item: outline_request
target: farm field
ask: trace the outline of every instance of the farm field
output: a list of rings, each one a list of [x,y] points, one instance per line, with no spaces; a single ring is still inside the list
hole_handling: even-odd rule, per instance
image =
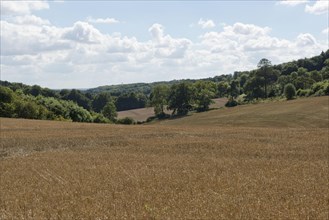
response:
[[[180,119],[163,121],[154,124],[129,126],[45,121],[1,118],[0,173],[0,219],[183,219],[328,219],[329,186],[328,147],[328,97],[320,97],[234,107],[195,114]]]

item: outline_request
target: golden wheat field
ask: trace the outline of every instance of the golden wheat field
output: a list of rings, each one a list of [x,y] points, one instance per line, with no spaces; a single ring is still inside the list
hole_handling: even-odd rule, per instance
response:
[[[328,135],[328,97],[323,97],[258,105],[257,109],[276,118],[269,123],[266,116],[262,124],[262,115],[256,114],[247,116],[248,112],[254,112],[255,105],[241,106],[231,109],[223,109],[197,114],[172,122],[158,124],[126,126],[120,125],[105,125],[1,118],[0,179],[0,219],[328,219],[329,196]],[[248,123],[243,123],[242,113],[245,112]],[[309,110],[308,106],[312,106],[314,115],[309,115]],[[295,122],[287,124],[287,118]],[[226,118],[230,114],[232,123]]]

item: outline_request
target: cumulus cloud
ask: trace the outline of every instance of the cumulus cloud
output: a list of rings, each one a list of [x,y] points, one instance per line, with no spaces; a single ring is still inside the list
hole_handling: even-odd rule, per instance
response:
[[[271,28],[258,26],[253,24],[236,23],[224,26],[221,31],[208,31],[202,34],[199,40],[192,41],[186,38],[179,38],[169,35],[163,25],[158,23],[153,24],[145,33],[149,32],[150,40],[140,41],[135,37],[128,37],[119,33],[105,34],[91,24],[83,21],[79,21],[67,27],[57,27],[37,17],[28,16],[31,25],[22,25],[24,16],[6,21],[1,21],[1,61],[2,79],[12,81],[20,81],[32,84],[39,84],[53,88],[76,87],[84,88],[106,84],[126,83],[140,81],[146,82],[182,78],[202,78],[242,70],[254,69],[260,58],[266,57],[274,63],[278,63],[318,54],[322,50],[327,49],[327,45],[323,45],[308,33],[299,34],[294,40],[281,39],[271,35]]]
[[[233,32],[235,34],[256,36],[261,36],[265,35],[271,31],[272,30],[268,27],[262,27],[264,28],[251,24],[247,24],[239,23],[240,22],[236,23],[232,26],[226,26],[224,27],[225,31],[229,33]]]
[[[283,1],[278,1],[277,4],[278,5],[294,6],[301,5],[299,4],[304,4],[310,1],[306,0],[281,0]]]
[[[192,43],[191,41],[185,38],[176,39],[171,37],[170,35],[165,35],[164,32],[164,28],[161,24],[155,23],[149,29],[150,34],[151,32],[152,39],[155,44],[153,50],[155,55],[159,57],[176,58],[180,58],[184,57],[185,53],[188,48]]]
[[[38,26],[43,25],[50,25],[50,24],[49,20],[43,19],[34,15],[26,15],[22,16],[17,16],[13,18],[13,22],[17,24],[26,25],[34,25]]]
[[[29,14],[33,11],[41,10],[50,8],[49,7],[49,4],[45,1],[37,1],[39,0],[33,1],[21,1],[17,0],[19,1],[1,1],[1,13],[4,15],[8,15],[25,14]]]
[[[319,15],[328,13],[329,9],[329,1],[327,0],[318,0],[312,5],[306,5],[305,10],[307,12],[312,14]]]
[[[99,30],[95,28],[91,25],[89,23],[78,21],[72,26],[74,27],[68,28],[66,29],[63,34],[63,38],[82,43],[100,43],[101,41],[102,35],[99,31]]]
[[[96,18],[88,17],[87,20],[87,22],[91,23],[106,24],[112,24],[119,23],[120,21],[114,18]]]
[[[300,34],[297,36],[297,40],[296,42],[298,46],[312,46],[317,44],[316,40],[313,35],[312,35],[308,33],[302,33],[304,34]]]
[[[49,26],[31,26],[16,24],[0,20],[1,32],[1,56],[20,55],[27,55],[36,54],[48,51],[54,51],[66,49],[71,48],[70,43],[64,40],[60,37],[62,31],[58,28]]]
[[[207,32],[201,36],[201,48],[205,49],[202,56],[209,57],[214,57],[218,60],[217,56],[221,55],[225,55],[225,57],[238,57],[236,65],[238,69],[240,66],[244,66],[246,70],[253,62],[251,58],[264,56],[270,58],[275,63],[285,62],[289,60],[296,59],[304,56],[308,57],[312,55],[316,55],[320,51],[326,49],[326,45],[323,45],[316,41],[313,35],[306,33],[300,34],[292,41],[271,36],[269,27],[260,27],[252,24],[234,23],[236,24],[224,26],[224,30],[220,32]]]
[[[214,22],[212,20],[208,19],[209,20],[203,20],[201,17],[199,21],[198,20],[198,24],[201,28],[205,29],[210,28],[212,28],[216,26]]]
[[[329,27],[323,30],[322,31],[323,34],[327,34],[328,36],[329,32]]]

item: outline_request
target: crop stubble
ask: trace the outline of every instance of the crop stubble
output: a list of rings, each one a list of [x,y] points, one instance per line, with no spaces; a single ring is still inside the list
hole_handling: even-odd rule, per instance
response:
[[[327,130],[319,128],[262,128],[199,126],[126,126],[85,124],[6,119],[1,119],[1,146],[2,150],[0,188],[0,219],[18,218],[23,219],[70,219],[155,218],[201,218],[244,219],[248,218],[271,219],[285,218],[294,219],[326,219],[328,215],[328,162]]]

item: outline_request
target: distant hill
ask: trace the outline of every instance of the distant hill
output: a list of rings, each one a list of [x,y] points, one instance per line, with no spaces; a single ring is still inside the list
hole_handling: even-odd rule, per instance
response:
[[[186,126],[201,125],[210,126],[208,125],[217,126],[262,127],[289,127],[294,128],[298,127],[313,128],[311,127],[320,128],[329,128],[329,120],[328,116],[329,112],[329,99],[328,95],[323,97],[318,97],[302,98],[290,101],[281,101],[257,104],[251,104],[239,106],[232,108],[227,108],[200,113],[195,114],[178,119],[172,120],[161,121],[160,124],[171,125],[182,125]]]
[[[217,76],[207,78],[197,79],[184,79],[167,81],[163,81],[148,83],[133,83],[129,84],[109,85],[100,86],[95,88],[91,88],[84,91],[86,92],[93,93],[108,92],[115,96],[125,93],[132,93],[130,92],[138,93],[142,93],[146,95],[150,94],[153,87],[160,84],[164,84],[169,86],[183,82],[195,82],[199,80],[210,81],[214,82],[229,81],[236,78],[240,75],[245,74],[249,74],[255,70],[249,71],[236,71],[233,73],[228,74],[224,74]],[[279,70],[284,75],[288,75],[293,72],[298,70],[298,68],[304,68],[310,71],[320,71],[324,66],[324,61],[329,58],[329,50],[325,51],[327,52],[322,52],[320,55],[309,58],[304,58],[280,64],[274,65],[274,69]]]

